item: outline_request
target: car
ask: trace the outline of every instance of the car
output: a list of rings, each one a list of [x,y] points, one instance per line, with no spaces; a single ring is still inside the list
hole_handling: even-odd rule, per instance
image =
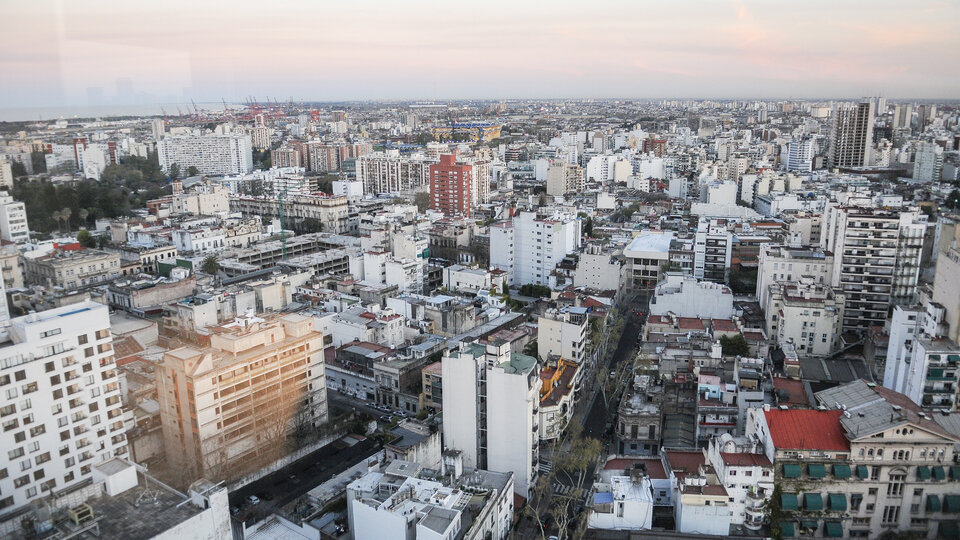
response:
[[[392,416],[388,415],[382,415],[378,418],[383,422],[388,423],[392,422],[393,418]]]
[[[255,495],[251,495],[246,498],[246,501],[251,505],[256,505],[260,503],[260,499]]]
[[[231,515],[237,515],[239,512],[239,508],[235,506],[230,506],[229,510]]]
[[[395,415],[401,418],[408,418],[410,414],[405,411],[398,411]]]

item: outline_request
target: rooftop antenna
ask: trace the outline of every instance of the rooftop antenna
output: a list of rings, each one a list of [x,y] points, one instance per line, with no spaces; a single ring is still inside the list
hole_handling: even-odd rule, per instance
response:
[[[142,501],[143,502],[148,502],[151,498],[154,505],[159,504],[159,497],[160,493],[159,489],[151,489],[149,485],[149,476],[144,473],[144,488],[138,497],[134,504],[134,508],[139,508]]]

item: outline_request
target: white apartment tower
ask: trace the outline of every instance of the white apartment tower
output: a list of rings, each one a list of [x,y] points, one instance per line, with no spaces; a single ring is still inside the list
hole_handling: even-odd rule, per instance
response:
[[[834,109],[829,154],[830,167],[861,167],[870,165],[870,154],[872,146],[873,123],[875,114],[873,101],[869,100],[858,104],[841,104]]]
[[[202,136],[167,136],[157,142],[158,157],[161,168],[166,172],[174,164],[178,164],[183,174],[191,166],[196,167],[201,174],[215,176],[237,175],[251,172],[253,168],[251,141],[250,136],[238,134],[219,134]]]
[[[931,142],[921,142],[918,146],[915,156],[913,172],[913,180],[920,182],[939,182],[941,178],[941,173],[943,165],[943,148],[936,144]]]
[[[29,230],[24,202],[15,201],[6,191],[0,191],[0,238],[11,242],[22,243],[29,240]]]
[[[539,455],[539,401],[541,385],[537,360],[529,356],[512,353],[508,341],[484,345],[470,344],[448,352],[442,360],[442,375],[444,383],[443,408],[445,417],[454,420],[442,423],[445,448],[462,452],[464,466],[514,474],[514,490],[523,497],[528,497],[530,488],[535,484]]]
[[[831,286],[842,290],[846,297],[846,307],[844,315],[844,330],[863,330],[876,325],[883,326],[890,306],[895,304],[906,305],[914,302],[919,274],[924,233],[927,226],[926,217],[918,211],[906,208],[896,209],[871,208],[830,204],[825,212],[824,229],[821,240],[823,249],[835,253]]]
[[[560,213],[542,217],[532,212],[521,212],[510,221],[500,222],[490,227],[490,266],[508,272],[512,285],[535,284],[548,285],[551,273],[555,270],[557,264],[567,255],[579,249],[581,245],[581,223],[578,218]]]
[[[792,171],[808,172],[813,170],[813,160],[816,148],[814,139],[810,137],[800,137],[791,141],[788,146],[788,153],[786,163],[786,171]]]
[[[92,480],[91,466],[127,454],[120,389],[112,346],[108,308],[101,304],[88,301],[13,319],[5,330],[0,345],[0,419],[2,423],[0,461],[0,512],[5,513],[46,497],[53,492],[61,492]]]

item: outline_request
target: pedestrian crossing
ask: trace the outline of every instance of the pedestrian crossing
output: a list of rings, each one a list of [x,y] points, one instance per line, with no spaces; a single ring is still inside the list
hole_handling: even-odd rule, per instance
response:
[[[538,466],[538,471],[542,474],[546,474],[552,471],[552,463],[547,459],[541,457]]]
[[[584,489],[558,483],[554,481],[553,486],[554,494],[561,495],[576,499],[581,499],[586,492]]]

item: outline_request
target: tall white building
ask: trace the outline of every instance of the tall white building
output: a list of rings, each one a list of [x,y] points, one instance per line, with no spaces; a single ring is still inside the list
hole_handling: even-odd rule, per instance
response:
[[[3,450],[0,454],[0,508],[4,512],[47,497],[53,492],[63,492],[92,480],[91,466],[127,454],[120,390],[113,353],[108,308],[101,304],[88,301],[13,319],[3,335],[0,350],[0,419],[4,427],[0,435]]]
[[[539,432],[538,409],[541,385],[537,360],[529,356],[513,353],[508,342],[464,345],[458,350],[449,351],[442,360],[442,373],[444,389],[442,401],[444,417],[455,420],[442,423],[445,448],[462,452],[464,466],[514,474],[514,490],[523,497],[528,497],[530,489],[536,481],[539,452]]]
[[[574,363],[581,364],[586,360],[586,349],[588,333],[588,323],[589,313],[587,308],[576,306],[566,306],[559,309],[548,309],[538,320],[538,355],[541,360],[545,361],[552,355]]]
[[[510,285],[535,284],[547,285],[556,265],[567,255],[579,249],[581,245],[581,223],[579,218],[557,212],[550,216],[540,217],[534,212],[521,212],[510,221],[498,223],[490,227],[490,266],[508,272]]]
[[[29,240],[29,231],[24,203],[16,201],[7,192],[3,191],[0,194],[0,238],[11,242],[22,243]]]
[[[915,155],[915,159],[913,171],[913,180],[920,182],[939,182],[941,178],[941,173],[943,165],[943,148],[934,143],[928,142],[921,142],[918,146]]]
[[[814,139],[810,137],[800,137],[793,140],[789,143],[788,148],[786,164],[786,170],[791,171],[798,171],[805,172],[812,171],[813,165],[813,160],[816,148]]]
[[[439,159],[430,158],[424,154],[415,154],[408,156],[401,156],[398,151],[393,150],[385,152],[377,152],[357,157],[356,162],[356,180],[362,183],[366,194],[394,193],[427,189],[429,185],[430,171],[430,165],[438,163]]]
[[[907,208],[874,208],[829,204],[826,209],[821,244],[824,250],[834,252],[833,275],[831,285],[842,290],[846,296],[844,330],[864,329],[885,323],[889,306],[896,304],[910,304],[915,301],[924,234],[927,226],[926,217],[918,211]]]
[[[250,136],[238,134],[223,134],[221,135],[191,136],[167,136],[157,142],[158,157],[161,168],[165,171],[169,171],[171,165],[178,164],[183,175],[190,166],[196,167],[201,174],[219,176],[243,174],[251,172],[253,168],[251,141]]]
[[[875,103],[870,100],[855,104],[840,104],[833,110],[833,122],[829,152],[829,161],[830,167],[860,167],[869,165],[872,142]]]

